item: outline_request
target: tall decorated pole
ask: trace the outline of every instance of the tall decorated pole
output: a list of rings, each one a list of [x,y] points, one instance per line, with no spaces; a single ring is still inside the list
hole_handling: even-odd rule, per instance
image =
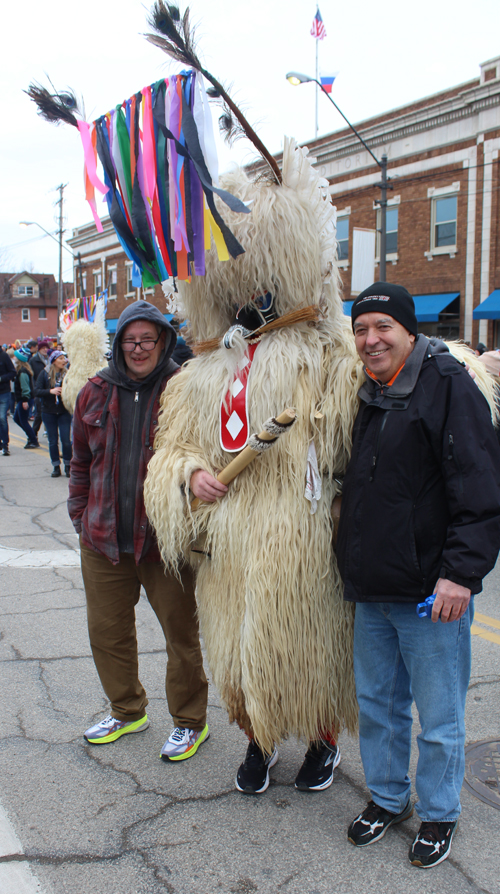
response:
[[[316,44],[316,82],[319,82],[318,41],[323,40],[326,36],[326,32],[319,8],[318,6],[314,17],[310,33],[315,38]],[[315,102],[315,139],[318,135],[318,87],[316,87]]]

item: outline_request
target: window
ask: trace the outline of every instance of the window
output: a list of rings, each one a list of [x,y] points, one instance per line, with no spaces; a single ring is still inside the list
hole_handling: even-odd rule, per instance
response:
[[[456,195],[433,199],[432,206],[433,231],[432,248],[444,248],[450,246],[456,246],[457,202]]]
[[[349,234],[349,217],[337,217],[337,231],[336,235],[338,248],[338,261],[348,260]]]
[[[33,286],[19,285],[18,288],[18,295],[33,296]]]
[[[39,308],[38,311],[38,315],[39,319],[47,319],[47,315],[46,308]]]
[[[109,284],[109,288],[108,297],[116,297],[117,293],[117,268],[115,267],[113,268],[109,268],[109,278],[108,280]]]
[[[127,282],[126,289],[127,295],[135,291],[132,281],[132,264],[126,266],[126,272]]]
[[[28,308],[23,308],[22,311],[22,321],[25,322],[30,322],[30,309]]]
[[[102,271],[94,271],[93,275],[94,285],[94,294],[97,295],[102,292]]]
[[[386,255],[392,254],[396,254],[398,249],[398,213],[399,209],[396,205],[395,207],[387,207],[386,212]],[[381,218],[381,210],[377,209],[377,231],[376,254],[380,258],[380,240]]]

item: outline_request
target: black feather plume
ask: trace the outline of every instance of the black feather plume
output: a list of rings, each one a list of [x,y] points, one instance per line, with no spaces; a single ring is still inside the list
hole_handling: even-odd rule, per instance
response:
[[[147,19],[149,27],[155,32],[146,35],[147,39],[174,59],[200,72],[213,87],[208,92],[211,97],[219,99],[223,112],[219,124],[221,131],[229,142],[241,136],[246,136],[254,145],[269,165],[277,182],[282,183],[281,172],[276,161],[264,145],[241,111],[218,80],[202,66],[196,51],[194,35],[194,30],[190,28],[189,11],[187,7],[182,18],[177,6],[161,0],[155,0]]]
[[[64,122],[76,127],[78,126],[78,121],[74,113],[82,115],[76,96],[72,90],[66,90],[61,93],[51,94],[47,88],[33,82],[25,92],[37,106],[38,113],[46,120],[57,124],[61,122]]]

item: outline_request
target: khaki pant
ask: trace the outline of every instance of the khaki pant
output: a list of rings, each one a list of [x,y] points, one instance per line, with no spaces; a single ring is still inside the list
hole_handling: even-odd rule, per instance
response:
[[[182,585],[159,564],[147,563],[136,565],[132,555],[121,553],[119,565],[113,565],[108,559],[81,545],[81,566],[86,594],[89,637],[95,664],[104,690],[110,701],[112,715],[118,720],[135,721],[144,716],[148,702],[145,691],[138,677],[138,654],[135,621],[135,607],[139,601],[141,583],[165,635],[167,652],[166,693],[169,710],[176,726],[200,730],[205,726],[208,689],[201,652],[192,573],[187,567],[181,572]]]

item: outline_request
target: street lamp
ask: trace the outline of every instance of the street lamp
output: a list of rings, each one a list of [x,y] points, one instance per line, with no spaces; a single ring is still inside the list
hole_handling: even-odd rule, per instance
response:
[[[287,74],[286,78],[292,86],[297,86],[303,83],[312,82],[316,83],[322,91],[327,97],[368,152],[381,170],[381,182],[375,185],[381,189],[381,198],[375,202],[380,206],[381,212],[380,241],[380,281],[386,281],[386,231],[387,189],[393,188],[387,185],[387,155],[384,153],[379,160],[374,154],[363,138],[349,121],[334,101],[328,92],[324,88],[320,81],[313,77],[298,72],[292,71]]]
[[[62,264],[62,249],[64,248],[74,257],[73,252],[63,244],[62,235],[62,191],[60,201],[61,205],[60,210],[60,218],[59,237],[58,239],[37,222],[31,221],[24,221],[20,222],[20,226],[25,227],[35,225],[41,229],[45,234],[49,236],[57,242],[59,246],[59,273],[58,294],[57,313],[58,327],[63,304]],[[59,187],[60,190],[65,188],[64,187]]]

